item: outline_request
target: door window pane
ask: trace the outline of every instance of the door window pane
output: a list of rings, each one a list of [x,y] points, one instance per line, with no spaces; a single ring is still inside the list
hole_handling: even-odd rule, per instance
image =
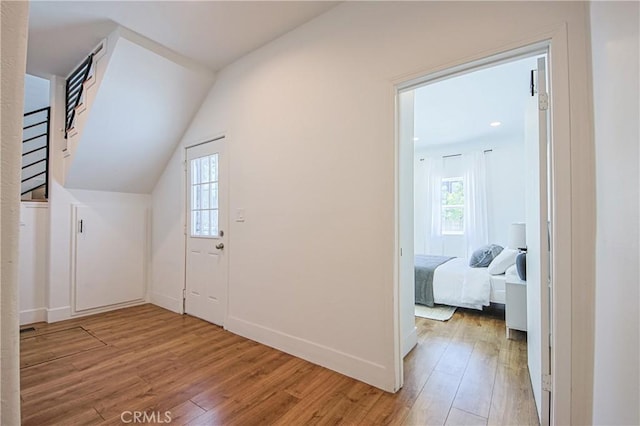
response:
[[[211,184],[211,189],[210,208],[213,209],[217,209],[218,207],[218,183],[216,182]]]
[[[192,190],[191,207],[192,211],[199,210],[201,209],[200,197],[200,193],[199,191],[200,185],[192,185]]]
[[[204,157],[200,159],[200,164],[201,178],[200,182],[203,183],[209,182],[211,181],[210,176],[210,172],[209,174],[210,169],[209,164],[210,166],[210,162],[208,157]]]
[[[195,160],[191,160],[191,182],[192,184],[196,184],[200,183],[200,163],[199,159],[193,159]]]
[[[209,233],[210,228],[209,215],[209,210],[205,210],[201,212],[202,218],[202,230],[201,235],[206,236],[210,235],[210,231]]]
[[[200,196],[202,209],[209,209],[210,207],[210,184],[206,183],[207,184],[201,184],[200,187]]]
[[[215,210],[211,210],[210,213],[211,214],[210,219],[210,235],[215,236],[219,235],[218,224],[218,211],[217,209]]]
[[[191,235],[198,237],[217,237],[219,232],[218,219],[219,221],[218,202],[218,154],[211,155],[191,160],[191,199],[190,203],[191,209]]]
[[[201,235],[201,212],[199,211],[193,211],[192,214],[192,235],[196,236]]]

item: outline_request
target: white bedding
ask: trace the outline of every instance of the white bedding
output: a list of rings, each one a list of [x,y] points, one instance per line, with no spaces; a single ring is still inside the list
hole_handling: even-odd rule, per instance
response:
[[[466,259],[460,258],[455,258],[435,268],[433,283],[434,302],[438,304],[443,304],[468,308],[479,309],[490,304],[491,290],[491,276],[486,268],[473,268],[469,267]]]

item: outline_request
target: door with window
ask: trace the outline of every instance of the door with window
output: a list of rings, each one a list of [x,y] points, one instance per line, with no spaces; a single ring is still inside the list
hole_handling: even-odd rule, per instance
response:
[[[228,269],[226,251],[227,198],[228,182],[226,178],[225,143],[224,137],[216,140],[190,147],[186,151],[187,193],[186,252],[185,312],[218,325],[224,325],[227,302],[227,283]]]

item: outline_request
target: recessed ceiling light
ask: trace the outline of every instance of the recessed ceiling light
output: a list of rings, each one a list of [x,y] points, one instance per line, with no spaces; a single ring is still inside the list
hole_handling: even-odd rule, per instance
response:
[[[493,121],[495,122],[491,122],[490,125],[492,127],[497,127],[501,125],[502,123],[499,121]]]
[[[413,137],[413,141],[418,141],[419,139],[419,137]]]

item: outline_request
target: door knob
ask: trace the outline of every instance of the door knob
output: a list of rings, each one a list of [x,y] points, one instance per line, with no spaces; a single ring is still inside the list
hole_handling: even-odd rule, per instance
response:
[[[215,248],[221,250],[224,248],[224,244],[222,242],[217,244],[216,244]]]

